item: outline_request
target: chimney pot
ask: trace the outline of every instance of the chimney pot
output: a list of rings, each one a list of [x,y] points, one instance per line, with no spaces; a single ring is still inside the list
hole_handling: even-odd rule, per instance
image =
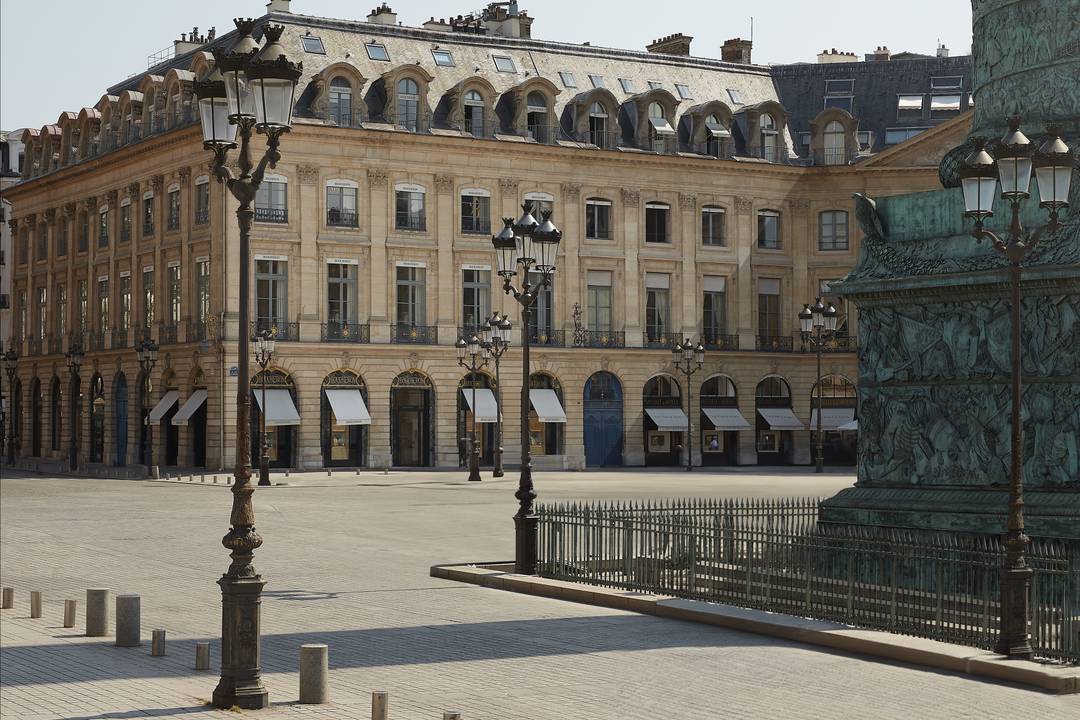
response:
[[[682,56],[690,56],[690,46],[693,38],[682,33],[675,33],[653,40],[653,42],[646,46],[646,50],[651,53]]]

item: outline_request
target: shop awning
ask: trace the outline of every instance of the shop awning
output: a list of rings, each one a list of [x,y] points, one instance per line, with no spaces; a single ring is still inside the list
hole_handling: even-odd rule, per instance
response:
[[[166,393],[150,412],[148,419],[148,423],[159,423],[168,412],[178,401],[178,391],[171,390]]]
[[[823,430],[839,430],[841,426],[854,421],[855,408],[824,408],[821,419],[822,427]],[[818,412],[815,407],[812,412],[809,429],[816,431],[818,419],[817,420]]]
[[[709,407],[711,408],[704,408],[703,412],[712,424],[715,430],[724,431],[732,431],[747,430],[752,427],[736,408]]]
[[[758,413],[769,425],[771,429],[780,431],[787,430],[803,430],[807,428],[803,425],[789,408],[759,408]]]
[[[657,426],[657,431],[670,432],[681,432],[686,431],[688,423],[688,418],[681,408],[645,408],[645,412],[653,421]]]
[[[530,389],[530,399],[532,407],[536,411],[539,421],[543,423],[566,423],[566,415],[555,391],[550,389]]]
[[[195,414],[207,399],[207,389],[196,389],[172,419],[172,424],[178,426],[186,426],[191,417]]]
[[[492,423],[497,422],[498,416],[498,409],[496,399],[492,390],[485,388],[477,388],[475,392],[477,409],[473,407],[473,395],[474,391],[470,388],[463,388],[461,391],[471,411],[475,413],[476,421],[480,423]],[[565,422],[565,418],[561,421]]]
[[[846,423],[836,428],[840,431],[851,431],[853,432],[858,431],[858,420],[853,420],[850,422]]]
[[[356,425],[366,425],[371,424],[371,416],[365,404],[361,391],[357,389],[334,388],[325,390],[326,395],[334,414],[335,424],[347,426]]]
[[[252,390],[260,409],[265,413],[265,425],[269,427],[276,426],[300,425],[301,421],[289,390],[281,388],[265,389],[266,408],[263,407],[263,389]]]

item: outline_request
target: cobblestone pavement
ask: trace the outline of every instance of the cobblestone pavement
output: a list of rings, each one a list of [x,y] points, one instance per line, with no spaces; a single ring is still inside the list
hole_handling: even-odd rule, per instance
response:
[[[369,718],[370,690],[388,689],[393,720],[437,719],[444,709],[460,709],[467,720],[773,718],[982,718],[1028,715],[1043,720],[1080,716],[1080,700],[848,656],[766,637],[431,579],[427,568],[435,563],[508,559],[512,554],[513,475],[479,484],[463,482],[462,473],[343,473],[275,478],[291,484],[256,491],[257,524],[266,541],[255,562],[268,581],[263,606],[263,670],[274,707],[256,717]],[[17,588],[16,607],[0,614],[0,716],[13,719],[66,718],[237,717],[205,707],[216,680],[221,601],[215,581],[228,563],[220,539],[226,530],[231,496],[223,484],[53,479],[4,471],[0,487],[0,583]],[[538,474],[537,488],[545,500],[674,496],[825,495],[852,482],[851,475],[737,471]],[[119,649],[106,640],[81,637],[86,587],[141,594],[144,637],[155,627],[168,631],[168,656],[151,658],[148,647]],[[332,705],[298,705],[298,648],[304,642],[328,642],[330,649]],[[211,639],[214,672],[193,671],[195,640]],[[76,629],[60,628],[64,598],[80,601]],[[29,590],[44,591],[44,618],[29,619]]]

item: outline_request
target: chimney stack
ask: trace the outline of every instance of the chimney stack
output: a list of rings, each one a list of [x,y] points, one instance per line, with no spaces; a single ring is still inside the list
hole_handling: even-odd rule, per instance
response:
[[[941,45],[940,40],[937,48],[936,55],[939,58],[948,58],[950,52],[948,48],[942,44]]]
[[[721,48],[721,59],[726,62],[742,64],[751,64],[752,41],[739,38],[733,38],[725,41]]]
[[[681,33],[676,33],[658,39],[646,46],[646,50],[651,53],[681,56],[689,56],[691,41],[694,39]]]
[[[878,46],[871,56],[871,60],[875,62],[885,61],[889,61],[891,57],[890,50],[885,46]]]
[[[397,16],[388,4],[384,2],[380,6],[373,9],[366,18],[366,22],[375,24],[397,26]]]
[[[278,12],[283,13],[290,13],[290,0],[270,0],[267,4],[266,8],[268,13]]]
[[[851,62],[857,62],[857,58],[854,52],[849,52],[837,51],[834,47],[830,50],[824,50],[818,54],[817,59],[818,64],[840,63]]]

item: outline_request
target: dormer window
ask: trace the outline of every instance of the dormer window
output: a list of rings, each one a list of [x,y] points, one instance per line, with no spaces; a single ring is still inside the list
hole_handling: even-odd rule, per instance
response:
[[[693,98],[692,94],[690,89],[688,85],[676,83],[675,86],[679,97],[683,100],[688,100]]]
[[[368,43],[365,46],[369,60],[378,61],[389,62],[390,58],[385,45],[378,43]]]
[[[931,117],[940,117],[949,115],[953,113],[958,113],[961,109],[961,94],[949,94],[947,95],[932,95],[930,107]]]
[[[432,55],[436,65],[443,67],[455,67],[455,63],[451,52],[444,50],[433,50]]]
[[[484,136],[484,101],[482,96],[477,90],[469,90],[464,97],[464,119],[465,131],[477,138]]]
[[[511,73],[517,73],[516,67],[512,58],[508,56],[493,56],[493,61],[498,72]]]
[[[341,77],[337,77],[331,80],[329,91],[329,120],[340,127],[348,127],[352,125],[352,90],[351,85],[347,79]]]
[[[841,79],[837,80],[825,80],[825,95],[847,95],[853,93],[853,79]]]
[[[834,96],[824,98],[824,109],[836,108],[841,109],[853,115],[853,96]]]
[[[767,113],[763,113],[759,120],[761,138],[762,158],[769,162],[779,162],[779,135],[773,115]]]
[[[824,165],[846,165],[847,159],[845,131],[843,125],[835,120],[828,123],[825,128],[823,137],[824,151]]]
[[[545,144],[550,143],[552,132],[548,120],[548,114],[546,98],[544,94],[538,91],[531,91],[527,97],[527,123],[529,135],[538,142]]]
[[[589,74],[589,78],[593,88],[597,89],[605,87],[604,77],[600,75]]]
[[[304,52],[314,54],[320,54],[325,55],[326,53],[323,42],[320,37],[311,35],[305,35],[301,37],[301,42]]]
[[[728,156],[728,146],[731,136],[730,132],[715,114],[706,117],[704,122],[706,131],[706,153],[714,157],[723,158]]]
[[[624,93],[629,94],[636,94],[636,89],[632,80],[625,78],[620,78],[619,81],[621,87]]]
[[[937,77],[931,77],[930,86],[932,90],[954,89],[958,89],[962,88],[963,76],[941,76]]]
[[[577,88],[576,79],[572,72],[560,71],[559,74],[562,84],[567,88]]]
[[[397,82],[397,114],[396,123],[398,127],[413,132],[417,132],[419,125],[419,88],[417,82],[410,78],[404,78]]]
[[[910,94],[906,95],[899,95],[897,103],[897,115],[898,119],[921,119],[922,115],[923,101],[923,95],[919,94]]]
[[[608,148],[615,144],[609,141],[608,128],[608,114],[602,105],[598,102],[594,102],[591,106],[589,112],[589,142],[600,148]]]
[[[667,148],[667,139],[675,137],[675,132],[666,118],[664,108],[658,103],[654,102],[649,105],[648,110],[649,124],[650,122],[649,134],[653,151],[660,153],[664,153]]]

